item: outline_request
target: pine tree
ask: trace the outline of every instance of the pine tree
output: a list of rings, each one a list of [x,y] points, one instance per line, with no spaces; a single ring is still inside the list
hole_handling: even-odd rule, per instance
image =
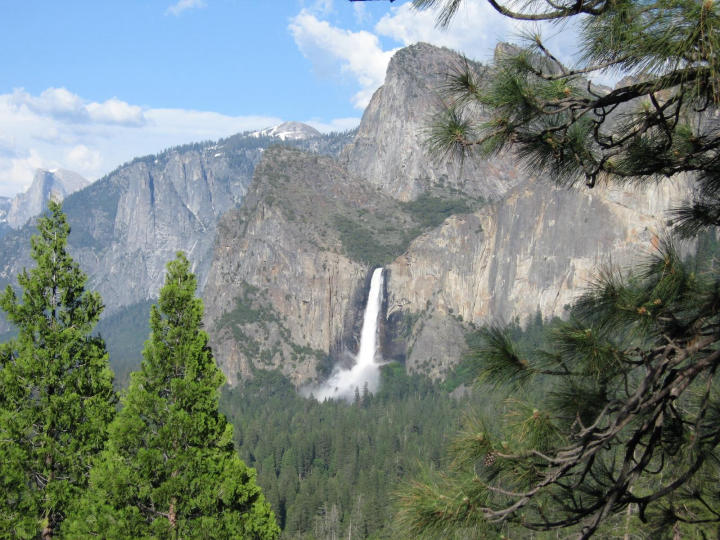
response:
[[[78,537],[97,535],[107,538],[276,538],[279,533],[274,516],[255,481],[255,472],[241,461],[234,449],[232,427],[218,410],[219,389],[225,380],[209,349],[207,334],[201,330],[202,301],[195,297],[196,281],[187,259],[181,252],[167,267],[166,282],[161,291],[158,305],[152,306],[150,318],[151,334],[143,352],[144,359],[138,372],[132,374],[130,386],[122,401],[122,408],[111,425],[107,447],[91,471],[89,490],[67,522],[69,534]]]
[[[671,242],[665,242],[646,265],[625,273],[607,269],[571,310],[571,319],[549,335],[543,350],[522,350],[503,328],[490,329],[475,357],[483,379],[526,397],[534,385],[550,385],[546,398],[533,403],[520,399],[509,401],[506,419],[487,419],[468,426],[452,447],[453,462],[445,472],[409,486],[402,498],[400,519],[412,532],[434,536],[486,536],[514,526],[540,531],[567,529],[581,538],[635,533],[644,537],[716,537],[720,526],[720,383],[715,375],[720,365],[720,276],[715,264],[692,265],[682,262]],[[645,182],[681,174],[693,181],[692,202],[671,214],[678,231],[689,236],[706,227],[715,238],[720,221],[720,127],[717,119],[720,90],[720,6],[704,0],[543,0],[505,3],[488,0],[498,12],[521,21],[564,21],[577,16],[583,53],[579,64],[570,70],[561,64],[538,35],[529,34],[527,47],[502,47],[493,66],[481,77],[468,62],[447,78],[447,108],[433,124],[429,143],[433,150],[469,157],[474,149],[491,155],[509,147],[534,170],[544,170],[564,185],[583,181],[589,189],[601,182]],[[448,25],[463,0],[414,0],[417,7],[441,6],[439,24]],[[627,75],[613,90],[599,88],[584,78],[607,69]]]
[[[5,537],[51,539],[59,530],[70,504],[86,486],[91,459],[102,449],[114,410],[115,398],[106,350],[102,340],[90,335],[103,308],[100,296],[84,289],[87,278],[66,251],[69,229],[59,203],[50,202],[48,215],[38,220],[39,235],[33,236],[31,254],[37,266],[29,271],[24,270],[18,277],[22,298],[9,286],[0,297],[0,305],[17,329],[17,337],[0,346],[0,529]]]
[[[561,64],[536,31],[525,34],[526,45],[501,47],[490,70],[479,74],[469,62],[453,69],[444,88],[447,106],[430,125],[429,147],[436,152],[471,157],[477,151],[490,156],[510,147],[533,170],[545,170],[561,184],[574,184],[582,180],[590,189],[599,182],[612,181],[636,183],[691,172],[695,181],[694,201],[676,211],[677,226],[688,235],[703,227],[720,225],[720,203],[716,194],[720,188],[720,134],[714,114],[720,101],[720,6],[709,0],[535,0],[524,3],[487,0],[499,13],[520,21],[547,21],[561,23],[575,18],[579,29],[580,61],[571,69]],[[448,25],[464,0],[413,0],[418,8],[441,6],[439,24]],[[607,73],[626,75],[612,91],[593,84],[586,78]]]

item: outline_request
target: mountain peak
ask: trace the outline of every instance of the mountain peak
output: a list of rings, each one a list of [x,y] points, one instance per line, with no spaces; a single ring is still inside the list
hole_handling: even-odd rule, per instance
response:
[[[91,182],[75,172],[63,169],[36,169],[32,183],[26,192],[16,196],[11,202],[5,218],[9,226],[16,229],[21,227],[33,217],[44,211],[50,199],[60,201],[70,194],[87,186]]]
[[[276,126],[252,133],[257,137],[263,136],[270,137],[276,137],[283,141],[288,140],[301,140],[310,138],[320,136],[320,132],[311,126],[299,122],[289,121]]]

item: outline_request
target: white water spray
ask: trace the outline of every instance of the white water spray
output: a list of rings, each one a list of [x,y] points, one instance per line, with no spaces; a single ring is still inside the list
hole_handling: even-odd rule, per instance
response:
[[[377,347],[377,325],[382,302],[383,286],[383,268],[376,268],[372,275],[368,297],[361,333],[360,345],[355,364],[352,368],[334,371],[329,380],[320,387],[310,390],[319,401],[336,398],[352,399],[357,388],[361,392],[366,384],[369,391],[376,391],[379,381],[380,363],[376,361]]]

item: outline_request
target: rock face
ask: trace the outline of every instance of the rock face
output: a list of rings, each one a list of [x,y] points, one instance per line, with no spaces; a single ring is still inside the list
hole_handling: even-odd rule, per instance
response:
[[[220,223],[213,264],[204,293],[207,326],[215,353],[231,383],[251,375],[252,367],[281,369],[299,384],[313,378],[328,355],[339,357],[345,349],[353,349],[352,339],[362,313],[363,292],[370,267],[361,257],[364,238],[346,237],[345,223],[363,224],[367,231],[388,231],[409,229],[415,225],[397,202],[361,179],[353,177],[333,159],[282,148],[273,148],[266,152],[256,170],[253,184],[241,207],[226,214]]]
[[[475,213],[450,218],[440,227],[414,241],[406,253],[389,266],[388,317],[402,313],[413,321],[413,329],[407,342],[407,366],[438,377],[460,357],[457,342],[451,339],[468,323],[479,325],[508,322],[516,318],[523,322],[539,311],[545,318],[565,315],[566,306],[596,278],[600,269],[611,265],[622,269],[650,254],[665,231],[664,211],[689,192],[682,182],[666,182],[643,191],[618,190],[599,187],[593,190],[559,188],[543,180],[529,179],[526,183],[513,189],[505,198]],[[450,344],[444,348],[437,345],[437,341]]]
[[[301,125],[280,125],[270,137],[259,133],[239,135],[214,143],[190,145],[134,161],[66,199],[64,206],[71,225],[70,248],[116,318],[156,296],[163,279],[165,263],[180,249],[188,252],[204,294],[207,327],[215,355],[231,383],[252,375],[254,368],[278,368],[299,385],[328,374],[334,363],[353,361],[372,267],[387,268],[380,338],[383,358],[404,361],[409,369],[439,377],[460,359],[466,347],[463,335],[472,327],[496,321],[525,320],[539,312],[545,317],[560,315],[606,262],[624,266],[649,252],[663,234],[664,210],[678,203],[689,190],[686,181],[675,179],[643,191],[602,187],[563,189],[522,169],[510,153],[489,160],[471,159],[461,164],[428,158],[424,132],[446,71],[463,60],[450,51],[420,44],[399,51],[390,63],[385,84],[376,92],[356,132],[339,136],[317,136]],[[11,281],[28,261],[30,226],[0,237],[0,286]],[[273,147],[284,133],[295,148]]]
[[[364,177],[386,193],[403,201],[411,200],[430,189],[441,187],[453,188],[475,197],[495,199],[501,196],[521,179],[521,174],[514,159],[480,160],[466,160],[462,162],[429,156],[426,143],[428,126],[434,112],[441,110],[440,88],[446,82],[449,71],[462,65],[462,58],[451,50],[421,43],[399,50],[390,61],[384,85],[376,91],[364,113],[355,139],[343,152],[341,159],[351,173]],[[471,62],[472,67],[481,74],[485,68]]]
[[[464,333],[477,325],[528,318],[540,312],[543,317],[564,316],[565,309],[593,278],[602,264],[627,265],[650,251],[664,231],[664,211],[689,192],[686,182],[667,182],[642,191],[604,187],[567,189],[524,171],[509,153],[490,160],[466,161],[461,172],[452,162],[428,160],[422,134],[445,72],[461,59],[450,51],[421,44],[399,51],[389,65],[385,85],[376,92],[351,143],[342,151],[339,162],[288,151],[267,151],[241,209],[224,216],[205,293],[208,325],[216,354],[232,382],[252,375],[252,367],[279,368],[299,385],[321,374],[329,363],[343,361],[358,334],[371,266],[387,266],[381,338],[383,358],[404,361],[409,369],[440,378],[466,351]],[[447,192],[469,201],[475,196],[493,201],[477,209],[454,214],[434,228],[423,227],[423,215],[443,203],[431,197]]]
[[[60,169],[48,170],[38,169],[35,174],[31,185],[26,192],[18,195],[11,201],[5,218],[9,226],[15,229],[22,227],[32,218],[40,214],[47,208],[47,204],[50,199],[62,201],[67,196],[89,185],[89,181],[78,174],[68,170]]]
[[[192,262],[200,287],[204,285],[210,265],[218,219],[228,210],[239,205],[251,181],[255,166],[266,148],[277,143],[277,139],[242,134],[214,143],[192,144],[172,149],[157,155],[136,159],[82,190],[67,197],[63,205],[73,232],[69,239],[71,252],[89,276],[89,286],[100,292],[106,305],[105,315],[109,315],[122,307],[155,298],[163,282],[165,265],[179,249],[185,251]],[[22,268],[29,265],[30,236],[35,228],[29,225],[0,239],[0,286],[15,282],[15,277]],[[341,135],[315,137],[293,143],[331,152],[346,139]]]

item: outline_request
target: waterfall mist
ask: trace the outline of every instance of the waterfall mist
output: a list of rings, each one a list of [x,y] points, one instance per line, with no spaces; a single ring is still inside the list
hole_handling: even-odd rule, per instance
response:
[[[321,385],[306,388],[303,393],[307,395],[313,394],[320,401],[340,398],[352,400],[357,388],[361,393],[366,384],[369,391],[375,391],[378,386],[380,374],[380,363],[376,361],[377,352],[377,328],[379,315],[382,303],[383,287],[383,268],[376,268],[373,272],[371,280],[367,303],[364,314],[359,350],[355,360],[355,364],[349,369],[336,368],[328,380]]]

